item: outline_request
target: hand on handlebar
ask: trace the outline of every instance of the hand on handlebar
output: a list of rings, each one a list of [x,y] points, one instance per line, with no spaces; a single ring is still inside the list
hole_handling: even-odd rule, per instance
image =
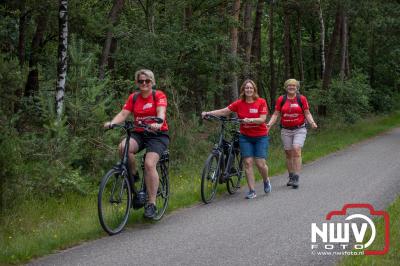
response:
[[[112,125],[111,121],[107,121],[109,122],[105,122],[103,126],[105,129],[111,129],[111,125]]]
[[[161,129],[162,125],[162,124],[155,123],[151,123],[150,125],[149,123],[149,128],[154,131],[159,131]]]
[[[201,114],[202,119],[206,118],[204,117],[208,115],[208,112],[203,111]]]

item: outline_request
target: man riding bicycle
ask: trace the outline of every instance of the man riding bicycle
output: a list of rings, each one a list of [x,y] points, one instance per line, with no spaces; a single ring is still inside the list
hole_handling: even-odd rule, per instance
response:
[[[123,122],[132,114],[134,118],[134,124],[140,124],[146,117],[155,116],[164,120],[162,124],[145,121],[154,132],[147,132],[142,128],[135,128],[129,144],[129,167],[136,181],[139,179],[137,168],[135,164],[135,154],[146,148],[146,155],[144,164],[145,170],[145,174],[144,179],[147,191],[148,201],[145,207],[144,218],[154,218],[156,214],[156,207],[155,205],[157,192],[159,184],[159,176],[156,167],[159,160],[163,152],[167,150],[169,144],[168,127],[166,119],[166,115],[167,99],[165,94],[161,91],[155,89],[155,79],[152,71],[145,69],[141,69],[135,73],[135,84],[139,87],[139,92],[132,93],[128,98],[122,110],[110,121],[105,123],[103,127],[108,128],[113,124],[119,124]],[[121,157],[125,146],[125,138],[118,146]]]

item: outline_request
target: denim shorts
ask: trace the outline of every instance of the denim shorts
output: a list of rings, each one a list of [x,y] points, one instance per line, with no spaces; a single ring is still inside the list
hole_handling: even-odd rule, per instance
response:
[[[259,158],[266,159],[268,154],[269,140],[269,136],[251,137],[243,135],[240,135],[239,139],[241,154],[242,158],[249,157]]]

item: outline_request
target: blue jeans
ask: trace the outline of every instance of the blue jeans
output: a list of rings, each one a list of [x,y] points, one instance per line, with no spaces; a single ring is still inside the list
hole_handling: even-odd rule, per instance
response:
[[[251,137],[243,135],[240,135],[239,139],[241,154],[242,158],[250,157],[266,159],[268,154],[269,142],[269,136]]]

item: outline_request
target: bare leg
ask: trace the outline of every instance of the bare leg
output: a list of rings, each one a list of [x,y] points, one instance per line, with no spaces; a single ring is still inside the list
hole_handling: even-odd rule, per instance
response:
[[[294,170],[293,167],[292,150],[285,150],[286,160],[286,164],[288,172],[289,173],[293,173]]]
[[[245,158],[244,159],[244,166],[247,179],[247,183],[248,183],[249,190],[255,190],[255,184],[253,166],[253,157],[247,157]]]
[[[268,173],[268,167],[265,160],[266,159],[256,158],[255,161],[257,167],[262,177],[264,182],[268,180],[269,182]]]
[[[136,140],[132,139],[130,139],[128,155],[128,161],[130,170],[133,175],[137,173],[137,170],[135,160],[135,152],[136,154],[139,148],[137,143]],[[119,151],[121,159],[122,158],[124,150],[125,144],[126,139],[123,139],[119,146]]]
[[[159,176],[156,167],[158,161],[160,157],[157,153],[153,152],[149,152],[146,154],[145,163],[145,170],[146,174],[145,179],[146,186],[149,199],[149,203],[155,204],[156,200],[156,196],[159,184]]]
[[[292,153],[293,171],[295,174],[299,175],[302,167],[302,162],[301,147],[297,146],[299,145],[294,145],[293,148]]]

